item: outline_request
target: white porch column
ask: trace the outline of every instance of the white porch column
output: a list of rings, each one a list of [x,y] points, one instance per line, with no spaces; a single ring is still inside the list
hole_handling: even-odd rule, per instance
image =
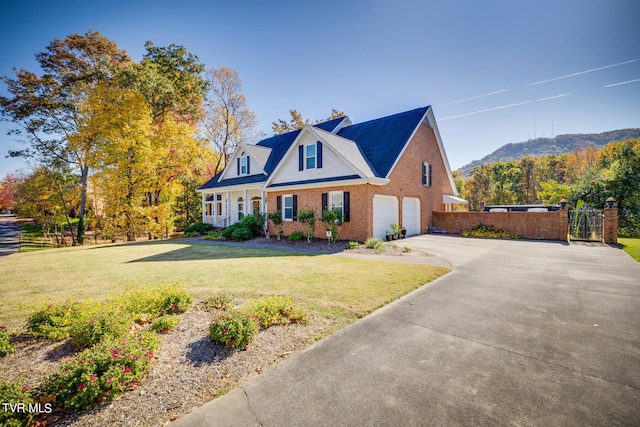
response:
[[[268,211],[267,209],[267,205],[266,192],[264,191],[261,192],[262,204],[262,214],[265,215],[266,215]]]
[[[217,193],[213,193],[212,196],[213,201],[212,204],[212,212],[214,225],[216,225],[218,220],[217,215]]]
[[[244,216],[248,216],[249,215],[248,210],[249,203],[248,196],[248,190],[246,189],[244,190],[243,205],[243,210]]]
[[[201,193],[201,199],[202,217],[202,222],[205,222],[206,210],[206,195],[205,193]]]
[[[231,223],[231,218],[230,214],[231,210],[230,208],[231,208],[230,202],[231,204],[230,197],[230,191],[227,191],[226,198],[226,226],[229,226]]]

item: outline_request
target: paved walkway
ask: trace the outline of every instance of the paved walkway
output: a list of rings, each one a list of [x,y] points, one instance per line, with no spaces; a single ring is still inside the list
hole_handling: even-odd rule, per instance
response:
[[[174,422],[172,426],[330,426],[465,425],[588,426],[639,425],[640,416],[640,265],[622,251],[605,245],[593,247],[554,242],[477,240],[442,236],[418,236],[402,243],[442,256],[455,268],[453,272],[381,309],[221,397]]]
[[[12,215],[6,215],[2,214],[0,217],[0,257],[8,255],[19,251],[20,247],[20,239],[21,227],[14,224],[16,218]]]

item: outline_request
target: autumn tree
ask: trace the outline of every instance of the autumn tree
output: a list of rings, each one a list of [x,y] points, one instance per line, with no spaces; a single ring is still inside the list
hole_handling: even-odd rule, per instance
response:
[[[208,69],[205,76],[208,83],[208,91],[204,104],[204,116],[200,124],[201,135],[213,148],[216,153],[214,175],[222,170],[240,143],[249,143],[256,138],[257,117],[248,109],[246,96],[241,92],[242,84],[236,71],[226,67]]]
[[[312,124],[309,119],[303,119],[301,115],[295,110],[289,110],[291,118],[288,120],[279,119],[271,124],[275,136],[303,128],[305,125]],[[328,121],[334,119],[346,116],[345,113],[336,109],[332,109],[331,114],[328,118],[316,120],[313,124],[316,124]]]
[[[86,211],[86,199],[91,157],[94,153],[94,142],[92,134],[85,134],[83,139],[77,139],[74,146],[69,146],[69,137],[78,133],[78,124],[83,120],[78,108],[88,97],[89,92],[99,83],[111,79],[122,68],[131,62],[128,54],[98,32],[89,30],[85,35],[73,34],[61,40],[56,39],[42,52],[35,56],[42,70],[41,75],[23,69],[15,70],[16,78],[0,77],[6,85],[9,96],[0,96],[0,113],[15,125],[11,132],[23,137],[28,146],[24,150],[10,152],[10,156],[19,156],[35,158],[46,168],[57,162],[65,163],[74,169],[80,178],[79,222],[77,232],[77,241],[82,244],[84,236],[84,218]]]
[[[15,211],[17,207],[17,202],[18,188],[22,181],[20,177],[14,174],[7,174],[0,183],[0,211],[7,210]]]

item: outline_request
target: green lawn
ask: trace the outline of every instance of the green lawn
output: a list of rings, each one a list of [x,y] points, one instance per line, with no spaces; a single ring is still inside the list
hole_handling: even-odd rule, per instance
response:
[[[0,259],[0,324],[5,324],[12,328],[21,328],[30,309],[42,304],[85,299],[104,300],[131,284],[141,283],[184,282],[196,298],[204,298],[224,290],[240,297],[275,294],[288,295],[309,314],[329,319],[340,328],[434,279],[446,273],[446,268],[355,259],[329,255],[312,255],[267,249],[253,249],[212,244],[180,241],[162,241],[86,247],[74,247],[14,254]]]
[[[637,261],[640,262],[640,238],[626,238],[618,237],[618,245],[626,252]]]
[[[57,247],[56,245],[44,241],[42,226],[35,224],[23,224],[22,227],[22,233],[20,251],[23,252],[27,252],[44,249],[53,248]]]

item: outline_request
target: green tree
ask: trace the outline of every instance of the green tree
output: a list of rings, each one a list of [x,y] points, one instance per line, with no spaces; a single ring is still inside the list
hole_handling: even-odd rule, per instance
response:
[[[6,83],[9,96],[0,96],[0,113],[11,121],[16,127],[10,132],[22,136],[27,145],[24,150],[10,152],[10,155],[34,158],[46,167],[51,167],[54,163],[63,162],[74,168],[78,175],[81,192],[79,207],[79,222],[77,232],[77,241],[82,244],[84,237],[84,217],[86,212],[87,188],[95,141],[91,134],[84,134],[84,139],[78,140],[73,147],[68,144],[69,137],[78,133],[78,124],[83,120],[79,108],[90,92],[98,84],[113,78],[117,71],[132,62],[126,52],[119,49],[115,43],[94,31],[88,31],[85,35],[73,34],[61,40],[56,39],[42,52],[35,56],[42,70],[42,76],[23,69],[16,71],[16,78],[0,77]]]

